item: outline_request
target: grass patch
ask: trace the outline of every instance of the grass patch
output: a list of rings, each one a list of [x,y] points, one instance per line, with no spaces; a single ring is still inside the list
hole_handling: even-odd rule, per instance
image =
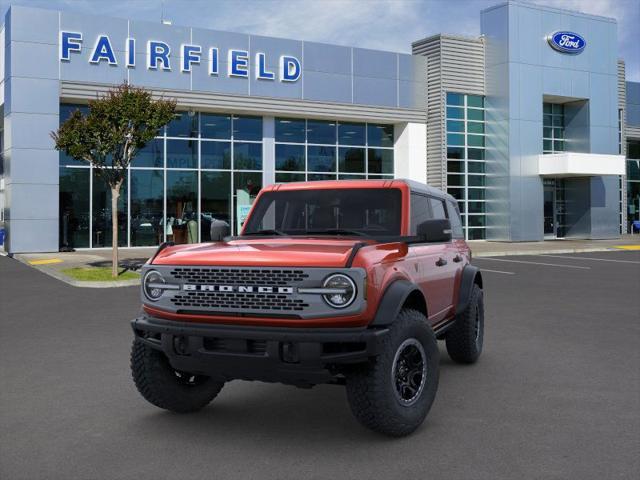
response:
[[[74,267],[61,270],[63,273],[72,278],[79,281],[114,281],[139,279],[140,275],[136,272],[130,271],[125,271],[119,274],[117,278],[112,278],[111,273],[111,267]]]

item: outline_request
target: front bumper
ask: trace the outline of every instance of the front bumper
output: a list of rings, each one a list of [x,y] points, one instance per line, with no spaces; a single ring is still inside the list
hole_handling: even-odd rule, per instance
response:
[[[162,352],[167,356],[172,367],[181,371],[223,378],[227,380],[238,379],[277,382],[305,386],[335,381],[340,376],[341,366],[365,362],[379,353],[381,339],[388,333],[388,329],[352,328],[286,328],[185,323],[165,320],[143,315],[131,321],[136,340]]]

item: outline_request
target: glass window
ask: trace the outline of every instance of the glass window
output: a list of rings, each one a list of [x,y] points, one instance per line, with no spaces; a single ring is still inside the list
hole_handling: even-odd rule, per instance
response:
[[[339,172],[356,173],[365,173],[365,148],[347,148],[341,147],[339,150]]]
[[[305,173],[276,173],[275,178],[276,183],[300,182],[305,182]]]
[[[468,234],[470,240],[481,240],[485,239],[485,230],[482,228],[472,228],[474,229],[469,229]]]
[[[459,93],[447,92],[446,97],[446,101],[447,105],[458,105],[463,106],[464,104],[464,95]]]
[[[468,185],[471,186],[485,186],[485,176],[477,175],[468,175]]]
[[[448,161],[447,164],[447,170],[448,172],[457,173],[464,173],[464,162],[458,161]]]
[[[315,172],[334,172],[336,168],[336,151],[335,147],[323,146],[310,146],[307,147],[307,152],[308,170]]]
[[[130,197],[131,205],[130,209],[131,213],[130,225],[131,237],[131,246],[155,246],[165,241],[162,227],[163,217],[164,177],[162,170],[131,170],[131,193]]]
[[[468,95],[467,98],[467,106],[470,107],[480,108],[484,108],[484,97],[482,96]]]
[[[553,129],[550,127],[544,127],[543,130],[543,138],[552,138],[553,133]]]
[[[448,211],[448,217],[451,223],[452,231],[452,238],[464,238],[464,235],[460,215],[457,204],[453,202],[448,200],[446,203]]]
[[[469,213],[485,213],[485,203],[483,202],[468,202],[467,204]]]
[[[169,139],[167,142],[167,168],[197,168],[198,164],[198,144],[197,140],[173,140]]]
[[[210,241],[219,241],[231,234],[231,214],[230,210],[231,198],[231,172],[201,172],[201,213],[200,217],[201,241],[205,242]]]
[[[640,181],[640,160],[635,160],[631,159],[631,160],[628,159],[626,163],[627,165],[627,181]]]
[[[431,208],[432,214],[434,219],[445,219],[447,218],[444,201],[429,196],[429,201]]]
[[[447,120],[447,131],[450,132],[458,132],[463,133],[464,131],[464,121]]]
[[[303,235],[312,232],[320,234],[332,229],[342,229],[353,230],[372,236],[400,235],[402,193],[397,189],[331,189],[323,192],[303,190],[299,191],[281,191],[264,193],[256,206],[244,233],[256,232],[263,229],[276,229],[291,235]]]
[[[206,169],[231,169],[231,142],[209,141],[201,141],[201,168]]]
[[[464,154],[464,148],[456,147],[448,147],[447,150],[447,158],[452,159],[464,159],[465,155]]]
[[[234,169],[239,170],[262,170],[262,143],[236,143],[234,145]]]
[[[316,181],[335,180],[337,178],[335,174],[314,174],[310,173],[307,177],[308,181]]]
[[[418,225],[428,220],[433,218],[428,197],[417,193],[411,193],[410,216],[410,235],[416,235]]]
[[[459,146],[464,146],[464,135],[462,134],[458,134],[448,133],[447,136],[447,143],[448,145]]]
[[[193,112],[175,112],[174,118],[167,126],[167,136],[172,137],[179,137],[192,138],[198,136],[198,114]]]
[[[468,191],[468,199],[471,200],[484,200],[485,198],[485,190],[481,188],[469,188]]]
[[[393,174],[394,170],[394,161],[393,150],[381,149],[368,149],[368,172],[376,174]]]
[[[61,248],[89,248],[89,208],[90,168],[60,168],[59,189],[59,236]]]
[[[286,142],[305,143],[305,119],[295,119],[275,118],[275,138],[276,142]]]
[[[235,140],[262,141],[262,117],[256,116],[233,116],[233,134]]]
[[[341,174],[339,175],[338,176],[338,180],[351,180],[366,179],[366,175],[343,174]]]
[[[481,227],[485,226],[485,216],[483,215],[468,215],[468,226],[471,227]]]
[[[459,200],[464,200],[465,196],[464,192],[464,188],[453,188],[447,187],[447,192],[455,198]]]
[[[97,169],[94,169],[93,187],[92,238],[94,248],[101,247],[112,247],[112,230],[111,189],[103,178],[98,173]],[[127,182],[126,178],[120,190],[118,201],[118,246],[127,246]]]
[[[640,141],[631,140],[627,142],[627,158],[632,159],[640,159]]]
[[[252,204],[262,187],[262,172],[236,172],[234,175],[233,204],[235,212],[235,218],[234,233],[238,234],[244,223],[245,215],[244,217],[243,212],[239,207],[238,197],[241,196],[246,198],[248,196],[249,205]]]
[[[201,113],[201,138],[220,139],[231,139],[231,115],[205,113]]]
[[[564,141],[560,140],[554,140],[554,151],[559,152],[565,151],[564,150]]]
[[[74,111],[79,110],[83,115],[87,115],[89,110],[88,105],[74,104],[60,104],[59,124],[62,125],[71,115]],[[89,166],[89,163],[82,160],[77,160],[66,154],[60,150],[59,155],[59,165],[62,166],[66,165],[83,166]]]
[[[485,163],[483,162],[470,162],[472,161],[468,162],[468,172],[471,173],[485,173]]]
[[[472,148],[468,148],[467,153],[469,161],[470,160],[484,160],[485,158],[485,150],[483,149]]]
[[[365,138],[366,134],[365,129],[365,124],[361,123],[352,123],[340,122],[338,126],[338,143],[345,145],[360,145],[364,146],[366,142]]]
[[[484,141],[485,137],[482,135],[467,135],[467,142],[469,146],[476,147],[484,147]]]
[[[336,144],[336,123],[331,121],[307,120],[307,142],[315,144]]]
[[[464,186],[465,184],[464,179],[465,179],[464,175],[457,174],[451,174],[447,175],[447,185],[452,186]]]
[[[156,138],[147,143],[144,148],[140,149],[134,158],[131,164],[132,167],[142,167],[163,168],[164,159],[164,139],[160,138],[161,139]]]
[[[467,125],[467,129],[468,133],[483,134],[484,134],[484,123],[480,122],[468,122]]]
[[[305,146],[303,145],[275,144],[275,169],[281,171],[305,171]]]
[[[552,107],[550,103],[543,103],[543,113],[546,114],[551,114],[552,112]]]
[[[484,121],[484,110],[471,109],[467,109],[467,118],[468,120],[477,121]]]
[[[165,222],[163,224],[166,229],[166,235],[167,241],[172,241],[178,244],[193,243],[197,243],[198,239],[197,196],[197,172],[193,171],[167,171],[167,187],[166,200],[167,210]]]
[[[464,119],[464,110],[463,108],[451,107],[447,107],[446,110],[446,115],[448,119]]]
[[[381,147],[394,147],[394,126],[391,124],[367,124],[367,142],[368,146]]]

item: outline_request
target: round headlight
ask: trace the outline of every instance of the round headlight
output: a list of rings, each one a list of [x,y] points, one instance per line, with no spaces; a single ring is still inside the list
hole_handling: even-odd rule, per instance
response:
[[[323,285],[329,292],[323,294],[323,298],[328,304],[334,308],[344,308],[350,305],[354,301],[357,292],[356,287],[351,278],[346,275],[340,274],[333,274],[326,278]]]
[[[164,289],[160,285],[164,284],[166,283],[164,279],[160,273],[154,270],[149,270],[145,275],[143,281],[143,290],[145,297],[152,301],[156,301],[163,295]]]

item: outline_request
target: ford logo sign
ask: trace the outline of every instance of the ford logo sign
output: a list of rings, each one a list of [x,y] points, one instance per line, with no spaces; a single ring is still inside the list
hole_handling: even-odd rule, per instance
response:
[[[586,46],[586,42],[583,37],[573,32],[565,31],[557,31],[547,37],[547,41],[552,48],[560,52],[570,54],[578,54],[582,52]]]

